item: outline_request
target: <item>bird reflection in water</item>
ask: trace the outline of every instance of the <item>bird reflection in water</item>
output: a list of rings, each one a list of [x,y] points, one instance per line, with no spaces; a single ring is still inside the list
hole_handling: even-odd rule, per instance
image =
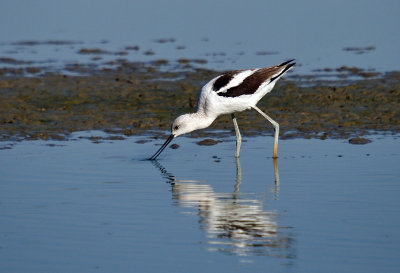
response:
[[[198,209],[198,213],[202,229],[206,231],[208,248],[211,251],[225,252],[242,256],[253,255],[272,256],[276,257],[289,258],[293,256],[290,252],[292,239],[288,235],[287,229],[279,227],[275,219],[276,215],[274,212],[265,210],[263,202],[255,198],[254,194],[243,194],[239,192],[242,176],[241,166],[238,158],[236,158],[236,182],[232,193],[216,193],[211,186],[204,182],[193,180],[180,180],[170,173],[157,161],[153,161],[154,165],[159,168],[163,176],[171,184],[173,197],[181,207]],[[279,189],[279,175],[276,159],[274,159],[275,186],[274,193],[278,195]]]

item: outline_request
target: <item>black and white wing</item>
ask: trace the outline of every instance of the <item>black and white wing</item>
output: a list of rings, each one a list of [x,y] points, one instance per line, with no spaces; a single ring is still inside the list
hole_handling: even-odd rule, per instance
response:
[[[293,60],[288,61],[278,65],[264,68],[257,69],[241,70],[237,70],[225,73],[216,79],[212,86],[212,90],[220,96],[227,97],[238,97],[244,95],[251,95],[257,92],[261,86],[265,86],[264,83],[268,84],[273,83],[281,77],[294,65]]]

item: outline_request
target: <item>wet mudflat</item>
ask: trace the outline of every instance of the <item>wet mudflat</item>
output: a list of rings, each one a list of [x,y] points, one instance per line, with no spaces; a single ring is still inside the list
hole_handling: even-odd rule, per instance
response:
[[[168,130],[173,119],[182,113],[195,111],[200,90],[205,83],[222,72],[188,66],[166,72],[162,67],[152,64],[121,62],[117,68],[110,70],[87,69],[88,75],[70,76],[63,74],[49,74],[34,77],[18,76],[0,76],[0,131],[2,140],[45,139],[67,139],[71,132],[87,130],[103,130],[113,133],[119,133],[121,138],[135,134],[144,134],[151,130]],[[258,105],[280,123],[283,138],[297,137],[318,138],[346,138],[368,134],[370,130],[398,133],[400,129],[400,74],[395,71],[355,80],[345,80],[325,81],[318,77],[310,81],[309,77],[290,74],[286,80],[280,81],[273,91],[260,101]],[[264,120],[253,111],[238,113],[239,124],[246,134],[262,134],[269,131]],[[230,117],[226,116],[218,119],[210,128],[215,129],[232,129]],[[346,72],[346,77],[351,77],[356,72]],[[196,132],[193,136],[198,136],[203,133]]]
[[[122,140],[104,139],[108,136],[99,130],[72,134],[69,141],[38,140],[18,142],[3,142],[0,157],[1,164],[0,219],[1,253],[0,272],[124,272],[128,271],[145,272],[173,271],[178,272],[248,271],[299,272],[322,271],[349,272],[396,272],[400,266],[399,205],[398,196],[400,191],[398,163],[400,159],[398,139],[392,136],[371,137],[372,142],[365,145],[352,145],[345,140],[291,139],[280,141],[279,157],[275,165],[271,157],[273,137],[244,137],[240,162],[234,159],[234,136],[226,137],[214,146],[199,146],[196,142],[203,139],[181,137],[173,142],[180,145],[178,149],[166,149],[157,162],[144,160],[156,150],[161,140],[148,141],[148,137],[129,136]],[[103,139],[100,143],[92,139]]]

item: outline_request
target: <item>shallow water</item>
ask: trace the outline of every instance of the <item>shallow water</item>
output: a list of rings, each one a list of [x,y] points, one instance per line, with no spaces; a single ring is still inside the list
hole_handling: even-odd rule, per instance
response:
[[[214,146],[198,146],[195,139],[182,137],[174,141],[181,146],[176,150],[166,149],[157,161],[142,160],[153,154],[162,140],[138,144],[143,137],[132,137],[122,141],[107,141],[97,144],[78,137],[102,134],[98,132],[76,133],[71,141],[24,141],[0,150],[0,272],[7,272],[224,272],[318,272],[396,272],[400,265],[399,207],[400,175],[398,164],[400,157],[398,139],[391,136],[373,138],[373,142],[366,145],[352,145],[343,140],[281,140],[276,168],[270,156],[273,139],[269,137],[244,138],[240,161],[234,159],[234,137],[228,138]]]
[[[34,2],[2,1],[0,11],[0,56],[27,61],[35,61],[34,66],[50,66],[59,68],[66,64],[83,63],[101,64],[113,60],[122,58],[131,61],[148,61],[162,59],[174,61],[180,58],[206,59],[207,63],[203,66],[214,69],[233,69],[269,66],[294,57],[298,63],[295,73],[310,73],[313,69],[336,68],[345,65],[380,71],[388,71],[399,70],[398,48],[400,48],[400,30],[398,22],[399,1],[393,0],[382,2],[372,0],[334,1],[251,1],[250,3],[241,1],[183,1],[179,0],[163,1],[112,1],[98,0],[95,4],[91,1],[72,0],[64,1],[39,0]],[[77,54],[82,48],[91,49],[96,48],[107,52],[103,54]],[[68,43],[45,43],[50,40]],[[125,49],[138,45],[138,50]],[[9,65],[0,63],[0,67]],[[148,54],[149,50],[155,54]]]

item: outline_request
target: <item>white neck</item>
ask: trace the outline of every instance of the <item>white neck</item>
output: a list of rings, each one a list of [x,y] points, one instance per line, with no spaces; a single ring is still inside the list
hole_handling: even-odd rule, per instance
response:
[[[193,122],[194,125],[195,123],[196,130],[203,129],[209,127],[213,122],[216,118],[217,117],[212,117],[205,115],[203,111],[197,111],[199,112],[189,114]]]

